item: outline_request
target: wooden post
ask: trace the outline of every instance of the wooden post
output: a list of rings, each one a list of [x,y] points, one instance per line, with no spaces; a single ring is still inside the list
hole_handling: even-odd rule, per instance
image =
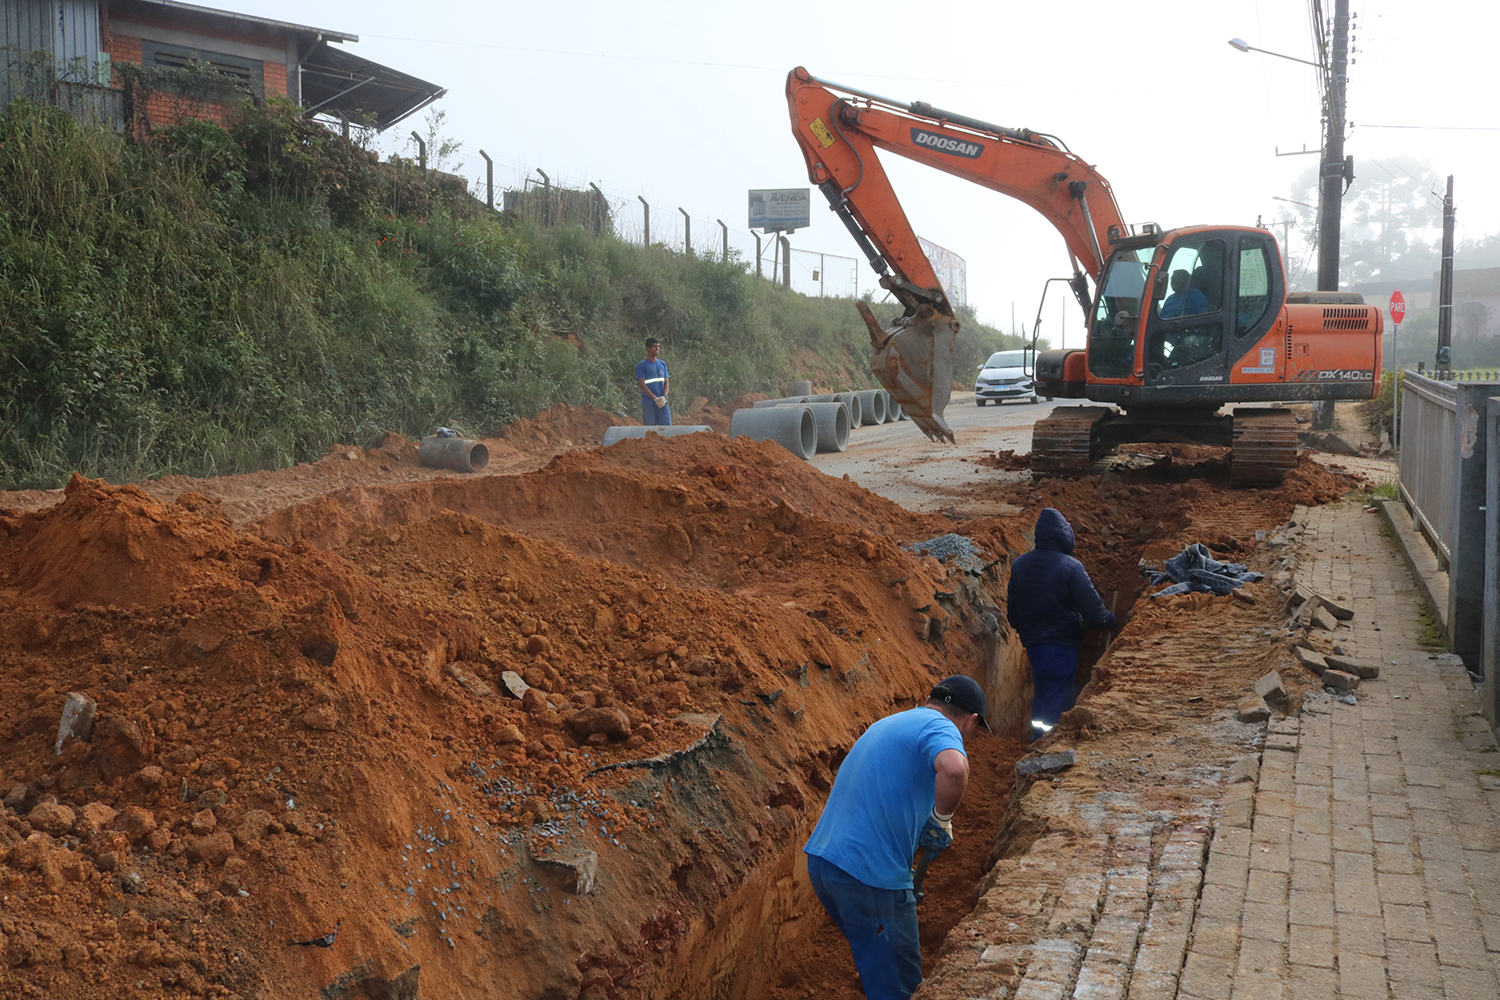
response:
[[[721,227],[723,240],[722,245],[722,261],[728,264],[729,256],[729,244],[728,237],[727,226],[721,219],[716,221]]]
[[[602,225],[606,214],[605,209],[607,202],[602,192],[594,182],[589,182],[589,187],[596,193],[596,198],[592,206],[591,214],[593,223],[592,227],[596,236],[602,235]]]
[[[637,197],[644,207],[644,235],[643,246],[650,247],[650,207],[642,195]]]
[[[685,252],[690,255],[693,253],[691,241],[691,226],[689,214],[679,206],[679,211],[683,216],[685,224]]]
[[[487,191],[486,202],[490,211],[494,212],[493,183],[493,161],[484,150],[480,149],[479,153],[486,162],[487,166],[486,175]]]

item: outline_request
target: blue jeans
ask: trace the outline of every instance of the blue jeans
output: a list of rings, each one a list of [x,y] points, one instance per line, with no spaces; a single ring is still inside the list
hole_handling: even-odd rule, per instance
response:
[[[641,402],[642,412],[642,423],[646,426],[672,426],[672,419],[670,403],[658,408],[653,398],[643,394]]]
[[[848,940],[866,997],[872,1000],[907,1000],[922,982],[919,934],[915,895],[911,889],[890,890],[869,886],[821,857],[808,855],[809,875],[817,896],[834,923]]]
[[[1033,733],[1032,738],[1037,739],[1058,722],[1059,717],[1068,707],[1074,693],[1073,688],[1078,656],[1077,648],[1056,644],[1039,644],[1027,648],[1034,684],[1034,693],[1031,716]]]

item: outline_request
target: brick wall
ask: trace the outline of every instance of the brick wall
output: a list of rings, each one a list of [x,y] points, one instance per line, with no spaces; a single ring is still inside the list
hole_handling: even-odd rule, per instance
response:
[[[287,67],[281,63],[264,62],[263,67],[263,73],[264,91],[267,96],[274,94],[287,97]]]
[[[189,98],[164,92],[152,92],[143,107],[137,108],[137,115],[144,117],[143,125],[150,129],[176,124],[193,119],[202,119],[227,124],[233,112],[232,106]],[[138,65],[142,63],[142,42],[141,38],[112,33],[108,39],[108,49],[112,64],[131,63]],[[266,61],[263,65],[264,92],[287,97],[287,68],[285,64]],[[112,71],[112,84],[118,88],[124,84],[117,71]],[[212,37],[205,36],[203,48],[212,50]]]

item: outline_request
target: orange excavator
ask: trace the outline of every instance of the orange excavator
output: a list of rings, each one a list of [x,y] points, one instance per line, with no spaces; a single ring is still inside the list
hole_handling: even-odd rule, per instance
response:
[[[1372,398],[1379,389],[1383,314],[1353,292],[1288,292],[1276,238],[1264,228],[1204,225],[1165,231],[1153,224],[1127,227],[1106,179],[1052,135],[995,125],[917,102],[908,104],[814,78],[801,66],[788,74],[786,92],[793,130],[811,176],[905,313],[883,328],[864,302],[855,303],[870,331],[872,371],[930,439],[955,440],[943,414],[950,395],[959,322],[875,152],[890,151],[1017,199],[1039,211],[1062,235],[1073,270],[1067,282],[1085,313],[1089,330],[1085,349],[1045,350],[1035,355],[1035,390],[1044,396],[1094,401],[1111,405],[1058,407],[1033,428],[1033,475],[1083,475],[1100,459],[1125,442],[1187,442],[1231,447],[1231,479],[1238,485],[1275,485],[1296,462],[1297,430],[1291,412],[1265,403]],[[1219,413],[1226,404],[1257,404]]]

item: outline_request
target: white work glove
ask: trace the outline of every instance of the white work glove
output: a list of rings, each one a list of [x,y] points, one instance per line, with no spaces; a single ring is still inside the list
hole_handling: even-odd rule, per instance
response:
[[[934,807],[919,835],[918,846],[929,851],[934,857],[949,846],[953,840],[952,822],[953,814],[940,815]]]
[[[663,395],[654,397],[655,406],[659,409],[663,408],[667,405],[667,400]]]

